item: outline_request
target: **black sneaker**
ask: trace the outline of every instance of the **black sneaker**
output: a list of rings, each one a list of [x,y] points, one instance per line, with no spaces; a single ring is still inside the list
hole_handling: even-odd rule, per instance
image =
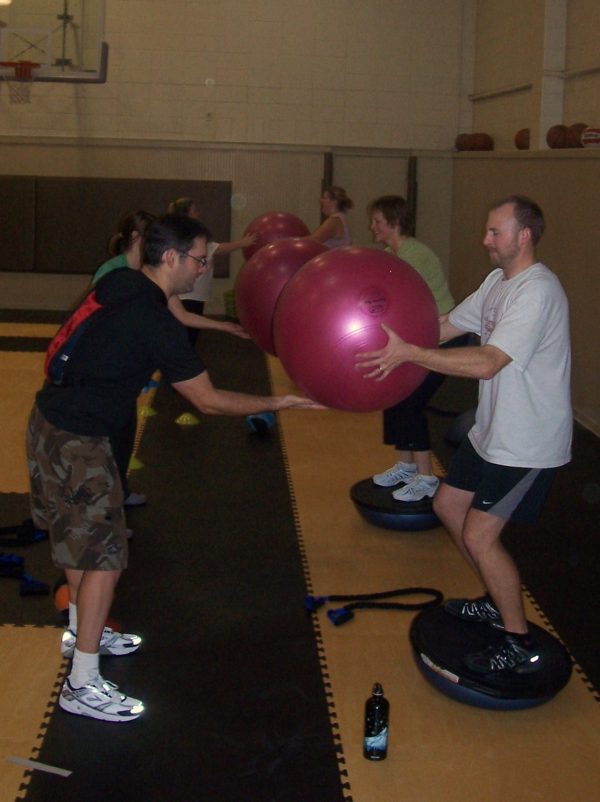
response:
[[[541,657],[538,651],[532,645],[525,647],[510,635],[506,635],[504,641],[499,645],[488,647],[481,651],[470,654],[465,657],[465,663],[468,668],[478,673],[487,674],[502,671],[513,671],[519,674],[527,674],[538,670],[541,666]]]
[[[473,599],[460,598],[448,600],[444,605],[444,610],[454,616],[467,621],[480,622],[486,622],[498,629],[504,629],[500,614],[490,596],[486,595]]]

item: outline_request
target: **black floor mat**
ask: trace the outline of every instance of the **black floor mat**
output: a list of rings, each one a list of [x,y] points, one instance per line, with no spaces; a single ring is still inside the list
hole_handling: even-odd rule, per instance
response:
[[[140,633],[145,640],[138,654],[127,658],[102,658],[101,672],[148,705],[143,719],[121,726],[53,712],[38,760],[73,770],[68,780],[34,771],[25,800],[159,800],[217,802],[342,802],[344,795],[314,632],[302,606],[304,578],[277,429],[263,439],[246,430],[244,418],[202,417],[197,425],[178,425],[175,420],[190,408],[170,387],[160,386],[154,404],[158,414],[149,419],[138,456],[146,468],[131,481],[148,495],[148,506],[129,515],[135,534],[131,549],[130,566],[122,578],[113,612],[127,631]],[[215,385],[228,388],[270,393],[264,358],[251,343],[221,335],[203,336],[201,345]]]

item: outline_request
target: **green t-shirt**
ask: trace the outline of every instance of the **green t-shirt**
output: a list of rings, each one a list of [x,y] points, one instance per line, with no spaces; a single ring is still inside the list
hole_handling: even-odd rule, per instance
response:
[[[440,316],[447,313],[456,305],[450,292],[440,260],[430,248],[412,237],[408,237],[402,244],[400,248],[395,252],[398,257],[413,267],[427,283],[434,297]],[[385,250],[393,252],[389,247]]]
[[[95,285],[102,277],[116,269],[126,267],[128,267],[126,256],[124,254],[120,254],[111,258],[100,266],[95,273],[92,280],[92,284]]]

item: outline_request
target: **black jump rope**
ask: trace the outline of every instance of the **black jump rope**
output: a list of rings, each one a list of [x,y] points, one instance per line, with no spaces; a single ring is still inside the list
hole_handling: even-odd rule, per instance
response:
[[[304,601],[304,606],[306,611],[313,613],[328,602],[351,602],[339,608],[334,608],[327,611],[327,616],[334,625],[338,626],[351,620],[354,616],[353,611],[359,609],[392,609],[408,611],[418,611],[438,606],[443,602],[444,596],[439,590],[425,587],[411,587],[370,594],[318,596],[306,595]],[[442,417],[457,418],[453,432],[449,433],[448,441],[456,446],[464,434],[472,424],[474,410],[468,410],[462,414],[428,406],[428,411]],[[377,600],[412,595],[422,595],[431,596],[430,600],[419,602],[382,602]]]
[[[411,587],[369,594],[319,596],[307,595],[304,600],[304,607],[307,612],[313,613],[328,602],[351,602],[339,608],[335,608],[327,610],[327,616],[334,625],[338,626],[351,620],[354,616],[354,610],[363,609],[376,609],[414,611],[422,610],[440,605],[444,598],[442,593],[436,589],[424,587]],[[429,600],[418,602],[385,602],[376,600],[413,595],[421,595],[432,596]]]

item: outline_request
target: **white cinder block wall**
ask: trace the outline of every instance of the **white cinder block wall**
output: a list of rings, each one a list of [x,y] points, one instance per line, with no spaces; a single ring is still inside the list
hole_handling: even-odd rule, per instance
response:
[[[244,196],[248,204],[232,209],[232,237],[238,238],[251,217],[277,205],[302,216],[310,227],[317,225],[323,151],[334,152],[334,180],[345,186],[357,203],[351,217],[358,243],[368,243],[363,206],[381,192],[404,192],[408,155],[418,155],[418,236],[433,246],[448,267],[452,198],[452,148],[457,132],[484,131],[494,136],[497,150],[514,151],[513,136],[519,128],[531,127],[533,148],[545,146],[543,125],[554,115],[553,122],[583,122],[600,127],[600,2],[593,0],[347,0],[106,0],[106,39],[110,48],[107,84],[33,83],[31,104],[11,104],[7,87],[0,81],[0,172],[17,174],[232,179],[233,192]],[[0,22],[29,8],[31,25],[56,16],[59,0],[22,0],[0,10]],[[242,261],[238,253],[233,258],[234,271]],[[564,69],[548,69],[563,59]]]
[[[566,57],[567,79],[566,83],[564,117],[569,123],[578,122],[585,122],[594,127],[600,127],[600,3],[596,0],[569,0],[567,8]]]
[[[106,0],[106,40],[109,46],[108,81],[104,84],[33,83],[30,104],[10,104],[6,87],[0,81],[0,170],[6,173],[233,179],[233,191],[248,200],[245,208],[232,210],[232,238],[238,238],[251,217],[274,207],[298,213],[311,228],[318,224],[323,150],[336,149],[334,180],[346,187],[357,204],[351,215],[360,244],[370,243],[365,221],[365,204],[379,193],[406,191],[406,160],[409,152],[437,153],[445,158],[439,182],[433,175],[430,189],[421,183],[419,196],[424,205],[428,192],[445,201],[443,220],[427,221],[419,215],[419,234],[428,240],[447,264],[451,193],[447,161],[460,122],[468,124],[469,106],[466,94],[471,88],[475,0],[183,0]],[[19,25],[41,24],[45,17],[55,20],[57,0],[20,0]],[[276,150],[291,166],[303,162],[298,174],[279,176]],[[230,282],[221,281],[214,286],[217,303]],[[0,11],[0,20],[16,12],[17,5]],[[241,263],[240,254],[232,256],[234,273]],[[141,140],[156,150],[135,149]],[[34,6],[37,13],[27,18],[24,8]],[[177,143],[191,150],[169,152]],[[357,148],[357,155],[339,153]]]
[[[551,125],[583,123],[600,128],[600,1],[592,0],[504,0],[501,4],[494,0],[477,0],[474,88],[471,98],[473,102],[472,129],[489,133],[494,137],[497,150],[514,150],[514,134],[522,128],[531,128],[531,149],[546,148],[546,132]]]
[[[473,0],[326,0],[106,0],[106,39],[110,48],[108,78],[106,85],[78,85],[34,84],[32,104],[21,106],[7,104],[4,93],[1,98],[0,134],[168,139],[210,142],[269,143],[435,149],[448,149],[456,136],[462,74],[463,6],[474,6]],[[48,0],[40,0],[35,6],[55,8]]]

